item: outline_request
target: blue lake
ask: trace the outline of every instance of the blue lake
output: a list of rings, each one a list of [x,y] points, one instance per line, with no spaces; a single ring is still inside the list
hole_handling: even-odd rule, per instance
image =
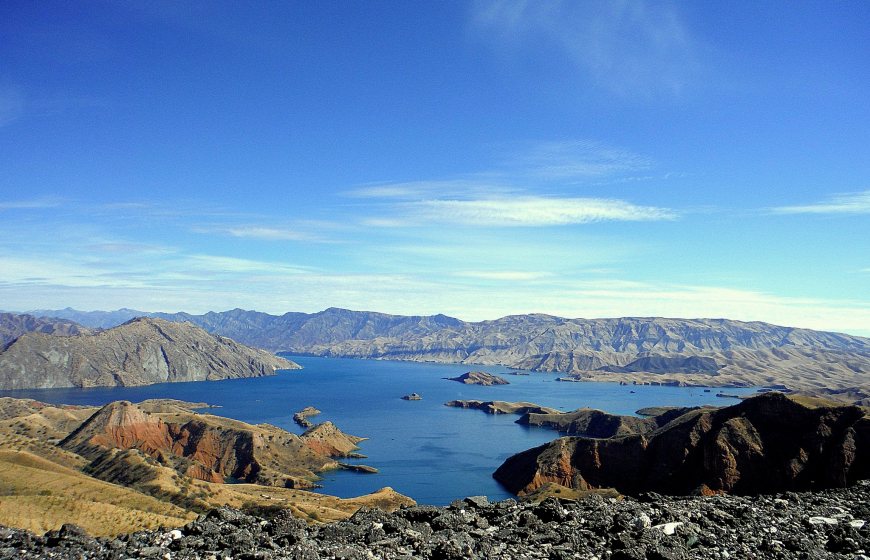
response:
[[[444,407],[445,402],[456,399],[527,401],[564,410],[591,407],[619,414],[632,414],[639,408],[656,405],[734,404],[736,399],[715,397],[716,389],[649,386],[622,386],[612,383],[556,383],[557,374],[536,373],[526,376],[504,375],[510,385],[487,387],[465,385],[442,378],[454,377],[473,369],[499,374],[509,371],[505,367],[432,364],[288,356],[305,368],[261,378],[205,382],[162,384],[130,388],[61,389],[5,392],[0,396],[27,397],[51,403],[100,405],[119,399],[139,401],[151,398],[173,398],[191,401],[204,401],[221,407],[207,412],[253,423],[269,423],[299,434],[302,430],[292,421],[292,414],[310,404],[324,413],[311,419],[316,422],[330,420],[347,433],[371,438],[361,444],[361,452],[369,457],[358,462],[378,468],[379,474],[364,474],[342,471],[325,474],[322,492],[343,497],[357,496],[388,485],[422,503],[441,505],[469,495],[486,495],[495,500],[511,497],[490,475],[510,455],[559,437],[555,431],[519,426],[514,415],[489,415],[480,411]],[[401,396],[415,391],[423,396],[422,401],[404,401]],[[727,389],[728,394],[752,394],[752,389]]]

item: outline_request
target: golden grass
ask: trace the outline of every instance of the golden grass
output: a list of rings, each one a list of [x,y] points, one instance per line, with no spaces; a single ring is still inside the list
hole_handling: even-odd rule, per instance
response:
[[[790,394],[786,396],[794,402],[808,408],[839,407],[844,406],[848,403],[824,397],[814,396],[799,393],[797,394]]]
[[[534,491],[522,496],[521,499],[528,502],[539,503],[550,497],[554,497],[567,500],[578,500],[591,495],[596,494],[606,498],[621,498],[621,496],[616,490],[607,488],[608,489],[580,490],[566,487],[553,482],[547,482]]]
[[[52,462],[72,468],[80,469],[88,462],[82,457],[59,447],[50,441],[43,440],[27,436],[5,433],[0,432],[0,450],[17,451],[27,452]]]
[[[161,526],[171,527],[183,525],[204,510],[223,505],[242,509],[283,508],[310,522],[327,522],[347,518],[362,506],[395,509],[415,502],[389,489],[349,500],[301,490],[251,484],[216,484],[193,479],[155,461],[136,451],[108,451],[107,461],[98,466],[76,453],[58,447],[56,443],[94,413],[97,408],[72,408],[47,406],[31,401],[0,399],[0,523],[41,533],[59,527],[64,523],[76,523],[93,535],[108,536]],[[165,421],[180,422],[197,419],[227,430],[250,430],[260,443],[264,472],[274,472],[276,480],[292,474],[310,474],[312,453],[296,436],[270,425],[251,426],[234,420],[210,415],[198,415],[183,409],[186,403],[154,401],[150,404]],[[88,467],[103,481],[80,471]],[[320,459],[327,467],[332,459]]]
[[[180,526],[194,518],[193,513],[133,490],[95,479],[27,452],[0,450],[0,523],[30,530],[38,533],[58,528],[64,523],[74,523],[85,528],[91,535],[106,536],[162,526]]]

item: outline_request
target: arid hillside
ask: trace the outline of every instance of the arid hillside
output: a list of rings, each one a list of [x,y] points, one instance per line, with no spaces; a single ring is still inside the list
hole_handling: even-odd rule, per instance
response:
[[[360,438],[344,434],[331,423],[319,424],[300,437],[269,425],[252,425],[212,415],[195,413],[193,408],[204,404],[165,400],[132,403],[120,401],[99,408],[54,406],[32,400],[1,398],[0,409],[0,523],[42,532],[70,522],[85,527],[91,534],[110,535],[159,526],[179,526],[211,508],[224,505],[256,511],[282,506],[311,523],[345,518],[361,506],[393,508],[414,502],[388,488],[355,499],[341,499],[301,490],[316,483],[319,472],[342,467],[338,459],[351,453]]]

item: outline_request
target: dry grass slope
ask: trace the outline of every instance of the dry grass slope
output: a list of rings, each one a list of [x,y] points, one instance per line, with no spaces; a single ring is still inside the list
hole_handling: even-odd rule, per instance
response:
[[[58,528],[64,523],[75,523],[95,535],[114,535],[131,531],[162,526],[179,526],[194,518],[196,514],[136,491],[94,479],[76,470],[62,466],[27,452],[0,450],[0,523],[23,528],[39,533]]]
[[[283,508],[312,523],[333,521],[350,517],[360,506],[379,507],[390,510],[415,502],[387,488],[359,498],[345,499],[298,490],[252,484],[224,484],[198,480],[163,465],[136,449],[107,449],[88,458],[56,445],[97,411],[96,407],[73,407],[55,406],[24,399],[0,399],[0,524],[23,528],[39,533],[58,528],[64,523],[76,523],[94,535],[112,535],[161,526],[181,526],[204,510],[223,505],[254,511]],[[263,444],[262,454],[265,470],[274,469],[275,474],[297,469],[310,475],[312,451],[294,436],[267,424],[253,426],[225,418],[191,413],[191,408],[204,404],[176,401],[151,401],[142,405],[166,421],[186,422],[195,419],[209,423],[220,431],[252,431]],[[319,459],[328,464],[335,462],[330,459]]]

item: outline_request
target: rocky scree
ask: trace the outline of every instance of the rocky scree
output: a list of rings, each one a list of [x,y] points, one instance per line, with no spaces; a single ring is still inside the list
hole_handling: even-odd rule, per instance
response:
[[[0,558],[111,559],[128,558],[242,560],[267,559],[314,560],[324,558],[353,560],[372,559],[575,559],[621,560],[742,559],[835,559],[870,560],[870,482],[864,481],[848,489],[749,497],[726,496],[674,498],[651,494],[619,500],[594,495],[573,503],[550,497],[539,505],[508,500],[492,504],[484,497],[466,498],[447,507],[417,506],[391,513],[363,508],[346,521],[322,525],[309,525],[284,510],[267,520],[226,508],[216,509],[180,529],[139,532],[114,539],[94,539],[72,524],[39,536],[11,528],[0,528]]]

